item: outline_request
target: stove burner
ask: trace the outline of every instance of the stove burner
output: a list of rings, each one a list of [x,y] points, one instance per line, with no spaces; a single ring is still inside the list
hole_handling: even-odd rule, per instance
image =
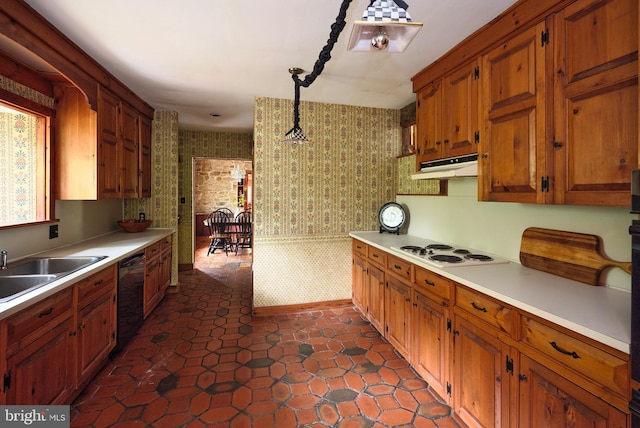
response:
[[[445,244],[431,244],[426,246],[427,249],[442,250],[450,250],[454,248],[450,246]]]
[[[494,259],[491,257],[486,255],[480,254],[468,254],[464,257],[470,260],[481,261],[491,261]]]
[[[457,256],[449,255],[437,254],[439,255],[430,256],[429,259],[435,261],[451,263],[459,263],[464,262],[462,258]]]
[[[406,246],[402,246],[401,249],[403,250],[418,251],[422,250],[424,248],[417,246],[408,245]]]
[[[470,254],[470,251],[466,249],[457,249],[453,251],[453,253],[460,254]]]

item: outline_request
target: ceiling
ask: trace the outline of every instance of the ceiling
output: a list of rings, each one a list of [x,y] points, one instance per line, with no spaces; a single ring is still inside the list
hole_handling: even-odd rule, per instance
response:
[[[178,111],[180,129],[228,132],[251,132],[253,128],[253,108],[255,96],[294,99],[294,85],[288,70],[291,66],[305,69],[302,78],[311,71],[320,51],[326,43],[340,8],[341,0],[272,0],[268,2],[207,0],[24,0],[116,77],[156,109]],[[370,0],[352,0],[347,15],[347,23],[322,73],[310,87],[301,89],[301,101],[308,101],[382,108],[400,109],[415,100],[410,78],[509,7],[516,0],[407,0],[412,21],[423,22],[424,26],[404,53],[348,52],[346,48],[353,21],[360,19]]]

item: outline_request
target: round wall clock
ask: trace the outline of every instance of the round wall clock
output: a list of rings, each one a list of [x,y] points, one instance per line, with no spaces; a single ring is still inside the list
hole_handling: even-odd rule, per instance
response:
[[[388,202],[383,205],[379,211],[380,233],[384,232],[400,234],[400,229],[404,224],[406,217],[405,211],[400,204],[393,202]]]

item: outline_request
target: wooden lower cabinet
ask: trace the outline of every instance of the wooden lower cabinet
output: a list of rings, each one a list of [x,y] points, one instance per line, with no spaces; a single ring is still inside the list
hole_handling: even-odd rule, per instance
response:
[[[352,260],[352,299],[355,306],[362,314],[367,315],[368,295],[365,291],[366,290],[365,286],[367,278],[367,269],[366,262],[364,258],[354,253]]]
[[[143,313],[145,318],[151,313],[164,297],[167,288],[171,281],[172,249],[172,240],[170,236],[145,248],[145,273],[144,286]]]
[[[385,335],[387,339],[404,358],[410,359],[409,351],[410,337],[410,325],[412,302],[412,290],[411,286],[396,278],[389,274],[386,279],[385,302],[385,314],[386,318]]]
[[[627,426],[627,415],[600,398],[586,391],[542,364],[522,354],[520,359],[519,412],[517,426],[521,428],[556,427],[600,427],[615,428]]]
[[[386,271],[359,252],[354,250],[353,286],[354,304],[359,305],[366,301],[363,312],[373,324],[384,318],[384,336],[429,384],[432,391],[453,408],[461,423],[469,427],[515,427],[520,428],[561,427],[625,428],[630,426],[627,404],[630,392],[628,355],[510,306],[503,302],[451,281],[419,266],[408,264],[387,253]],[[372,294],[371,290],[382,278],[385,286],[383,295]],[[379,309],[372,308],[384,300],[384,316],[379,318],[372,316]],[[378,259],[385,258],[378,252]]]
[[[367,271],[368,305],[367,304],[369,320],[378,331],[384,333],[385,317],[385,271],[372,264],[368,264]]]
[[[6,404],[29,405],[66,404],[75,387],[75,380],[73,352],[73,332],[75,331],[72,317],[68,316],[58,320],[47,326],[40,328],[42,334],[29,344],[7,358],[7,371],[5,377]]]
[[[454,409],[464,423],[471,427],[509,427],[510,385],[512,376],[506,372],[506,361],[513,358],[510,354],[510,348],[495,335],[480,327],[474,322],[457,315],[455,319],[454,342],[454,355],[455,361],[454,368],[453,399]]]
[[[449,333],[451,322],[448,305],[435,300],[420,292],[415,291],[411,319],[412,330],[411,335],[411,361],[415,369],[427,382],[432,390],[448,403],[450,398],[447,391],[447,387],[450,383],[450,374],[451,342]]]

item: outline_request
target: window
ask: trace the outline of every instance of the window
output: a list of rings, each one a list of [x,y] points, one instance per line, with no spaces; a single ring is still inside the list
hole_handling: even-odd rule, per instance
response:
[[[11,227],[39,222],[45,222],[51,220],[53,215],[52,202],[50,191],[51,163],[49,145],[49,129],[50,117],[6,103],[0,102],[0,227]]]

